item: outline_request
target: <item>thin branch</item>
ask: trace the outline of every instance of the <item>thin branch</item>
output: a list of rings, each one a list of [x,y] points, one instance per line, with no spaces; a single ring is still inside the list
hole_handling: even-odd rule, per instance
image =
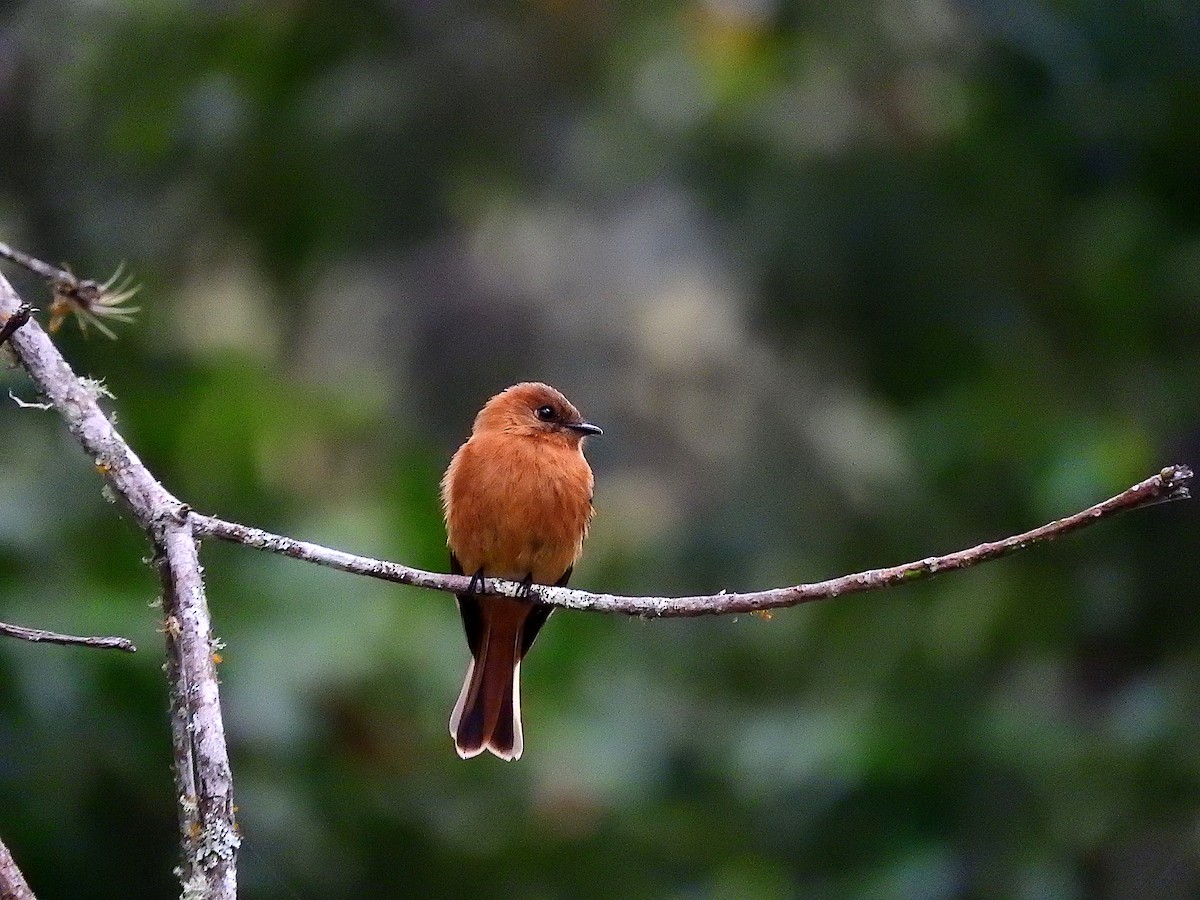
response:
[[[75,283],[78,281],[73,274],[63,269],[55,267],[12,247],[6,243],[0,242],[0,256],[7,259],[48,280]]]
[[[199,650],[211,646],[211,627],[197,554],[187,523],[188,509],[156,480],[110,422],[97,402],[102,390],[96,383],[76,376],[37,321],[31,321],[11,335],[9,345],[43,397],[57,410],[114,493],[125,503],[158,552],[158,564],[164,580],[171,687],[176,784],[181,811],[181,840],[185,858],[181,873],[186,891],[209,900],[231,900],[235,897],[237,832],[232,795],[232,782],[219,703],[218,685],[210,652]],[[13,315],[21,301],[7,281],[0,276],[0,315]],[[195,803],[196,815],[185,814],[183,807]],[[13,258],[11,248],[0,245],[0,254]]]
[[[136,646],[129,639],[121,637],[75,636],[0,622],[0,635],[37,643],[49,643],[63,645],[75,645],[101,649],[115,649],[127,652],[136,652]]]
[[[0,900],[37,900],[6,846],[0,841]]]
[[[116,340],[117,334],[102,320],[109,319],[128,324],[141,309],[124,305],[140,291],[131,276],[124,276],[124,264],[119,265],[116,271],[103,283],[90,279],[80,279],[68,270],[56,267],[0,242],[0,255],[49,281],[55,295],[50,307],[49,332],[55,333],[66,318],[74,314],[82,331],[86,336],[88,325],[93,326],[109,339]]]
[[[888,568],[870,570],[816,583],[745,593],[728,593],[674,598],[624,596],[534,585],[531,596],[554,606],[648,617],[689,617],[752,612],[782,608],[845,595],[877,590],[926,578],[944,572],[965,569],[1071,533],[1125,511],[1165,501],[1187,498],[1192,471],[1185,465],[1170,466],[1116,496],[1073,515],[1017,535],[964,550]],[[196,536],[209,536],[359,575],[441,591],[462,592],[468,589],[469,577],[433,573],[395,563],[355,555],[192,512]],[[490,579],[489,591],[506,596],[517,596],[520,584]]]
[[[54,408],[50,403],[32,402],[26,401],[15,395],[11,389],[8,393],[9,398],[21,409],[27,409],[43,411],[49,411]]]

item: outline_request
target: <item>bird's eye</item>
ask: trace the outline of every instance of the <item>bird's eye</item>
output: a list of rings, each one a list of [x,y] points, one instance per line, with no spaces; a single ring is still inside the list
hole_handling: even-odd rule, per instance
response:
[[[548,405],[544,405],[535,409],[535,414],[538,419],[542,421],[552,421],[555,417],[555,411],[553,407]]]

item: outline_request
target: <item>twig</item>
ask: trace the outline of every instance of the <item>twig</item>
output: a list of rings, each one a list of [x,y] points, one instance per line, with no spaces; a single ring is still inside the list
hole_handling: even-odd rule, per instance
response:
[[[90,279],[80,279],[68,270],[56,267],[0,242],[0,256],[9,260],[48,280],[53,288],[54,298],[50,307],[49,332],[55,333],[66,318],[75,315],[81,330],[86,336],[88,326],[92,325],[109,339],[115,340],[118,335],[102,320],[107,318],[126,323],[131,322],[140,308],[125,306],[126,302],[138,293],[139,287],[133,284],[132,276],[124,276],[124,264],[120,265],[110,278],[103,283]]]
[[[75,636],[0,622],[0,635],[37,643],[49,643],[63,645],[75,645],[101,649],[115,649],[127,652],[136,652],[136,646],[129,639],[121,637]]]
[[[236,834],[231,776],[219,704],[217,682],[210,655],[196,650],[211,644],[210,622],[197,555],[187,526],[188,509],[153,477],[98,406],[96,386],[78,378],[35,320],[11,335],[9,344],[43,397],[60,413],[72,433],[116,494],[127,505],[158,551],[160,573],[165,573],[168,644],[176,782],[185,859],[181,873],[185,889],[208,900],[233,900],[236,894]],[[7,281],[0,276],[0,314],[12,315],[21,302]],[[185,815],[182,807],[195,802],[196,815]],[[12,258],[11,248],[0,246],[2,253]]]
[[[0,256],[5,258],[49,280],[77,283],[75,276],[66,270],[55,267],[10,246],[0,241]]]
[[[13,391],[9,389],[8,396],[20,409],[29,409],[43,411],[49,411],[53,409],[53,404],[36,402],[26,401],[15,395]]]
[[[534,585],[531,595],[540,601],[560,607],[650,617],[689,617],[751,612],[789,607],[809,602],[880,589],[974,566],[1068,534],[1121,512],[1169,500],[1187,498],[1192,471],[1185,465],[1168,467],[1114,497],[1075,514],[1024,533],[957,552],[892,567],[870,570],[816,583],[745,593],[728,593],[674,598],[624,596]],[[468,589],[470,578],[429,572],[394,563],[351,554],[215,518],[192,513],[196,536],[210,536],[355,574],[441,591],[462,592]],[[520,584],[490,579],[489,591],[506,596],[518,596]]]
[[[0,900],[37,900],[6,846],[0,841]]]
[[[0,326],[0,345],[3,345],[15,331],[29,320],[35,310],[30,304],[22,303],[17,308]]]

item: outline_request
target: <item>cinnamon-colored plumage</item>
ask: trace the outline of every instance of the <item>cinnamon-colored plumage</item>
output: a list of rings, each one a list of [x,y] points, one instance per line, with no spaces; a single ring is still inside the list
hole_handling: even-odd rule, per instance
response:
[[[585,421],[561,393],[545,384],[528,382],[514,385],[490,399],[476,418],[471,436],[455,453],[441,485],[453,572],[472,576],[477,592],[456,595],[472,659],[449,725],[460,757],[471,758],[486,749],[504,759],[519,759],[523,745],[520,709],[519,665],[553,608],[533,601],[484,595],[483,578],[565,586],[580,555],[592,516],[593,475],[582,451],[582,439],[601,430]]]

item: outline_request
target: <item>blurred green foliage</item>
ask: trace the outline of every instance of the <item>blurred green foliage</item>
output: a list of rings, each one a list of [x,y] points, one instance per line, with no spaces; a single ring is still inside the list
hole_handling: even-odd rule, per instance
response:
[[[25,0],[0,7],[0,239],[96,278],[126,261],[143,284],[141,320],[115,343],[62,330],[60,344],[81,372],[107,379],[120,429],[171,490],[201,510],[361,552],[444,568],[437,478],[483,398],[513,380],[536,376],[561,386],[607,434],[592,445],[599,515],[576,585],[643,594],[765,587],[917,558],[1030,527],[1112,494],[1170,462],[1197,462],[1200,299],[1200,11],[1181,0],[992,3],[913,0],[836,4],[727,0],[686,3],[89,3]],[[1127,516],[1062,543],[931,583],[759,617],[664,623],[557,614],[525,668],[526,756],[517,765],[456,759],[445,726],[467,655],[451,601],[223,546],[204,547],[212,607],[226,649],[220,673],[245,842],[240,871],[244,897],[559,896],[1179,898],[1200,894],[1199,514],[1179,503]],[[154,582],[142,540],[52,415],[0,405],[0,619],[20,624],[135,638],[137,657],[10,643],[0,644],[0,832],[41,897],[169,897],[177,848]],[[27,300],[46,306],[44,287],[10,271]],[[8,370],[0,388],[30,394],[20,372]]]

